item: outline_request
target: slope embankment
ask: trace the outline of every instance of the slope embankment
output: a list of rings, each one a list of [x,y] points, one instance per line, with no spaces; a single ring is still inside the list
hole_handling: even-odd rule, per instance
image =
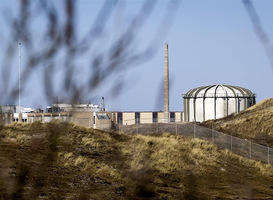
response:
[[[217,130],[238,137],[250,140],[260,144],[267,145],[273,148],[273,98],[269,98],[271,99],[266,99],[247,109],[237,114],[228,116],[228,117],[216,120],[212,120],[206,121],[199,125],[205,126],[210,128],[212,127]]]
[[[88,129],[70,124],[56,123],[45,124],[12,124],[6,127],[1,127],[0,138],[0,199],[271,199],[273,192],[273,167],[235,155],[226,150],[220,150],[211,143],[197,139],[188,139],[178,135],[165,134],[155,135],[131,135]]]

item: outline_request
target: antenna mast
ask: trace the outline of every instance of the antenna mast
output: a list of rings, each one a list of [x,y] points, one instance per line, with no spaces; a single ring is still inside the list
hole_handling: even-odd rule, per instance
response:
[[[19,41],[18,45],[19,59],[19,107],[21,113],[21,53],[20,48],[21,44]]]

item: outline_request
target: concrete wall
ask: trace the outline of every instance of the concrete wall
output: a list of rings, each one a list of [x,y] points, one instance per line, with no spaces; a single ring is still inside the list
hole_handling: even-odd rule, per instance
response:
[[[70,113],[66,113],[64,112],[62,113],[25,113],[23,114],[27,114],[27,122],[30,123],[34,122],[39,121],[43,123],[47,123],[53,120],[59,120],[63,122],[72,122],[72,115]]]
[[[13,122],[13,114],[11,113],[0,113],[0,125],[4,126],[9,124]]]
[[[164,117],[164,112],[158,112],[158,123],[164,123],[165,122]]]
[[[93,128],[94,126],[94,117],[93,112],[74,112],[72,113],[73,123],[74,123],[78,125],[83,126],[90,128]]]
[[[149,123],[153,123],[153,113],[151,112],[141,112],[140,115],[140,123],[142,124]]]
[[[181,112],[175,112],[175,122],[182,122],[183,120],[183,113]]]
[[[123,113],[122,120],[122,125],[130,125],[135,124],[135,112],[123,112],[122,115]]]

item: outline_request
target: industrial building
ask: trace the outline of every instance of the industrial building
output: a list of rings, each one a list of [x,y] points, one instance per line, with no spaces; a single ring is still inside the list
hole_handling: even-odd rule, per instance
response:
[[[212,85],[198,87],[190,90],[185,94],[183,95],[184,103],[184,120],[187,122],[201,122],[206,120],[222,118],[234,113],[237,113],[255,104],[256,100],[255,101],[256,95],[249,90],[245,88],[237,86],[226,85],[222,84],[216,84]]]
[[[234,113],[237,113],[255,104],[256,95],[249,90],[241,87],[221,84],[217,84],[199,87],[190,90],[185,94],[183,95],[184,103],[184,112],[179,111],[175,112],[170,112],[169,107],[169,63],[168,44],[165,44],[164,86],[164,111],[125,112],[109,111],[105,108],[104,97],[102,97],[102,101],[98,106],[90,103],[82,104],[80,103],[76,104],[62,103],[58,102],[58,96],[52,103],[52,105],[47,107],[45,112],[41,109],[35,110],[21,106],[21,96],[20,77],[19,80],[19,106],[0,106],[0,125],[6,125],[13,122],[33,123],[31,122],[39,121],[42,123],[46,123],[54,120],[58,120],[64,122],[70,122],[90,128],[93,128],[107,130],[117,127],[119,125],[128,125],[154,123],[171,123],[194,122],[201,122],[206,120],[222,118]],[[19,59],[20,57],[20,43],[19,45]]]
[[[104,97],[102,97],[102,101],[100,105],[95,105],[90,103],[84,104],[75,104],[61,103],[57,101],[58,97],[54,99],[51,106],[46,107],[46,112],[40,109],[35,111],[29,112],[23,112],[23,109],[17,110],[16,106],[10,107],[3,107],[0,122],[4,125],[8,124],[12,122],[17,122],[32,123],[38,121],[42,123],[47,123],[53,120],[58,120],[64,122],[72,122],[78,125],[81,125],[86,127],[99,129],[108,130],[115,127],[119,125],[131,125],[136,124],[159,123],[166,123],[183,122],[183,112],[169,112],[169,67],[168,44],[165,44],[165,55],[164,78],[164,111],[155,112],[155,111],[147,112],[149,111],[139,112],[125,112],[107,111],[104,104]],[[19,107],[21,108],[20,92],[19,94]]]
[[[165,123],[164,115],[164,111],[154,112],[110,112],[105,111],[91,112],[90,111],[84,112],[72,111],[70,112],[43,112],[21,113],[0,113],[0,125],[7,125],[13,122],[30,123],[36,122],[38,121],[42,123],[48,123],[52,121],[57,120],[63,122],[69,122],[74,123],[78,125],[96,129],[107,130],[113,129],[119,125],[147,124],[148,123]],[[170,117],[170,123],[181,123],[183,120],[183,112],[170,112],[169,119]]]
[[[85,126],[85,127],[98,129],[105,130],[109,130],[114,127],[112,122],[116,119],[109,117],[116,116],[109,112],[47,112],[45,113],[28,113],[27,116],[27,121],[28,123],[32,123],[38,121],[42,123],[47,123],[56,120],[63,122],[69,122],[74,123],[81,126]]]

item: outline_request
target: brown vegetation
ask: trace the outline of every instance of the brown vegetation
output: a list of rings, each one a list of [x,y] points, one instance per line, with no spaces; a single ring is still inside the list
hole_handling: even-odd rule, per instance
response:
[[[212,127],[217,130],[235,136],[242,138],[248,139],[257,143],[273,147],[273,98],[267,99],[262,101],[255,105],[237,114],[228,116],[228,117],[216,120],[206,121],[200,124],[207,127]]]
[[[0,137],[0,199],[229,199],[242,198],[268,199],[272,197],[273,189],[273,167],[235,155],[227,151],[220,151],[211,143],[197,139],[190,140],[181,136],[168,134],[154,135],[128,135],[83,128],[70,124],[64,124],[56,122],[47,124],[14,124],[1,128]]]

